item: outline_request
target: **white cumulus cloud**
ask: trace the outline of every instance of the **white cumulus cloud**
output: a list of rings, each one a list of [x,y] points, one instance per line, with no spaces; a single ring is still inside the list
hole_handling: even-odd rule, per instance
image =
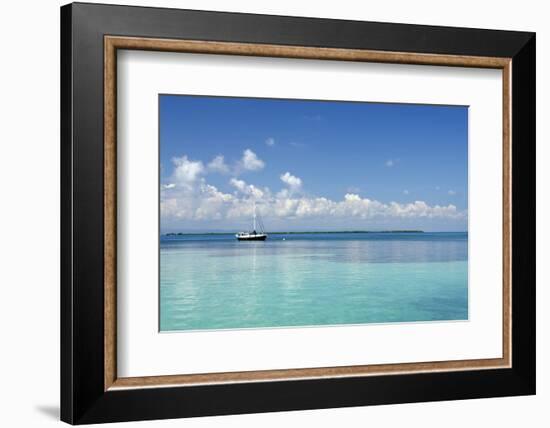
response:
[[[207,166],[210,171],[216,172],[224,174],[229,173],[230,170],[228,165],[225,162],[224,156],[220,155],[219,155],[215,157],[214,157],[210,163]]]
[[[275,145],[275,139],[271,137],[269,138],[267,138],[265,142],[266,145],[271,147]]]
[[[245,195],[251,196],[255,198],[259,198],[263,197],[264,193],[262,190],[255,186],[247,183],[243,180],[232,178],[229,183],[234,187],[241,193]]]
[[[177,183],[185,186],[189,186],[196,182],[199,178],[205,171],[202,161],[194,161],[190,160],[185,155],[181,157],[176,157],[172,159],[173,165],[174,163],[173,180]]]
[[[210,167],[213,162],[217,165],[226,165],[221,154],[216,162],[212,161],[206,166],[200,161],[192,160],[185,156],[173,158],[173,173],[160,187],[161,197],[161,218],[173,224],[187,224],[194,221],[203,222],[219,221],[223,226],[248,221],[252,213],[253,200],[266,223],[277,224],[285,226],[295,221],[314,226],[318,224],[330,225],[335,224],[349,225],[351,221],[364,226],[392,220],[400,224],[410,220],[414,224],[420,219],[436,219],[465,222],[467,218],[467,210],[459,211],[455,205],[430,205],[420,200],[408,203],[384,202],[362,197],[357,192],[347,192],[341,199],[310,195],[303,191],[303,180],[287,171],[279,176],[285,187],[276,193],[265,187],[261,188],[233,176],[227,183],[233,191],[227,193],[207,182],[207,172],[217,170]],[[249,151],[248,160],[257,169],[260,161],[253,152]],[[246,150],[243,159],[248,156]]]
[[[241,160],[241,164],[244,170],[253,171],[257,171],[263,169],[265,165],[264,161],[259,158],[252,150],[247,149],[243,152],[243,156]]]
[[[300,189],[302,185],[302,181],[300,178],[293,175],[288,172],[286,172],[280,176],[281,181],[282,181],[287,185],[288,185],[290,189],[296,191]]]

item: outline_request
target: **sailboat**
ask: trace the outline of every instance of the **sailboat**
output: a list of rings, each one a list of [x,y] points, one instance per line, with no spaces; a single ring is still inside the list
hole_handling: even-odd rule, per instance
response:
[[[263,223],[260,216],[256,212],[256,205],[254,202],[253,215],[253,227],[252,232],[241,232],[236,234],[236,238],[240,241],[265,241],[268,235],[264,231]],[[259,232],[257,231],[259,228]]]

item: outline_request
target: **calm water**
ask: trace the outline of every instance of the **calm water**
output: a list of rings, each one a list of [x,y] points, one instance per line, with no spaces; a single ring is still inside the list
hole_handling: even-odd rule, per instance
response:
[[[308,234],[270,235],[266,242],[237,242],[233,235],[191,235],[160,238],[160,327],[161,331],[273,327],[450,320],[464,320],[468,318],[468,272],[467,257],[468,233],[339,233],[335,234]]]

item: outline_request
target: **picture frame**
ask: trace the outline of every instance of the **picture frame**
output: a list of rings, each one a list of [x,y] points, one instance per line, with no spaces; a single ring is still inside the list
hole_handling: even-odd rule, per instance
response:
[[[398,403],[535,394],[535,37],[533,33],[211,12],[73,3],[61,9],[61,420],[76,424]],[[117,144],[117,50],[130,50],[379,63],[502,69],[503,95],[503,249],[502,358],[492,359],[416,362],[412,363],[208,373],[169,376],[117,377]]]

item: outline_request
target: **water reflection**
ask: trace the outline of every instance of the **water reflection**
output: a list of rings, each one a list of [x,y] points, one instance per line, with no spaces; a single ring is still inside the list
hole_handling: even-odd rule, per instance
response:
[[[198,252],[204,251],[213,257],[251,257],[255,259],[258,255],[269,256],[307,257],[340,262],[361,263],[390,263],[459,261],[467,260],[468,252],[467,234],[435,233],[437,234],[405,234],[397,236],[390,234],[345,234],[347,239],[342,238],[336,234],[328,234],[330,239],[324,240],[317,237],[303,239],[292,235],[284,236],[285,241],[278,235],[265,242],[238,242],[224,236],[213,235],[213,237],[206,235],[206,240],[195,237],[180,239],[170,239],[161,241],[161,249],[168,251],[186,250],[191,247]]]
[[[233,239],[174,239],[161,242],[160,264],[161,330],[213,329],[348,324],[376,322],[400,322],[430,320],[454,320],[467,318],[467,235],[442,234],[396,237],[359,237],[355,234],[347,239],[331,236],[327,239],[307,238],[271,239],[266,242],[238,242]]]

